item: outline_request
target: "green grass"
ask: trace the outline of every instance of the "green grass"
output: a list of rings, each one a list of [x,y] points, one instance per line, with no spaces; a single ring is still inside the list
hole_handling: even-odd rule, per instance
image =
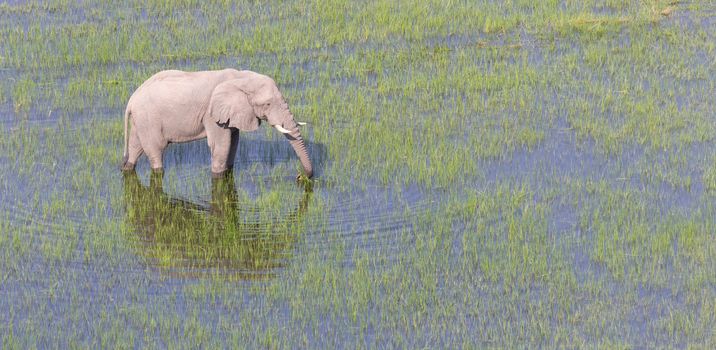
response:
[[[712,347],[716,341],[716,243],[716,163],[713,92],[715,44],[710,2],[620,1],[557,2],[375,1],[204,2],[184,1],[75,2],[63,1],[0,4],[0,334],[3,348],[62,347],[274,348],[401,347],[484,348],[555,347],[584,348]],[[243,134],[234,177],[212,185],[206,142],[169,146],[162,186],[152,188],[148,165],[141,159],[135,178],[121,176],[122,116],[129,95],[147,78],[161,69],[203,70],[228,67],[255,70],[275,78],[298,120],[310,122],[303,130],[319,173],[309,191],[292,181],[299,167],[283,137],[269,129]]]

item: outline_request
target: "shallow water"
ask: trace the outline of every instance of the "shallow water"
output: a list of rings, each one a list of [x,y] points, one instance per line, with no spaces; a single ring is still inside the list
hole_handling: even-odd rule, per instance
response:
[[[596,24],[563,36],[526,25],[509,32],[449,35],[409,41],[399,36],[283,51],[159,58],[149,62],[125,61],[41,70],[0,65],[0,299],[0,337],[7,346],[157,347],[334,347],[360,343],[367,347],[558,346],[677,347],[714,344],[714,249],[716,162],[713,94],[715,83],[713,47],[683,44],[674,38],[673,25],[693,40],[714,39],[713,16],[679,10],[665,21],[601,32]],[[286,139],[267,129],[241,135],[233,176],[212,182],[206,140],[170,145],[164,156],[165,174],[154,178],[145,159],[140,160],[135,174],[121,174],[122,114],[127,96],[151,73],[165,68],[208,69],[227,66],[270,71],[288,96],[292,110],[312,122],[303,131],[317,177],[310,185],[295,183],[298,161]],[[99,5],[80,12],[43,12],[41,28],[94,21]],[[464,67],[456,62],[474,54],[474,72],[483,72],[493,85],[460,85]],[[37,25],[30,15],[11,16],[3,11],[2,33]],[[30,107],[17,109],[19,80],[35,81]],[[651,56],[625,52],[642,41],[656,39]],[[147,9],[128,7],[115,12],[147,22]],[[362,71],[350,72],[348,60],[368,61],[385,58]],[[235,29],[249,32],[258,22],[248,21]],[[607,16],[620,11],[600,7],[594,13]],[[416,154],[399,154],[406,144],[414,145]],[[72,89],[85,73],[89,86]],[[454,158],[428,152],[431,148],[443,149]],[[0,56],[8,56],[14,48],[0,46]],[[113,76],[88,77],[94,72],[112,72]],[[284,16],[266,7],[260,13]],[[148,28],[164,28],[164,22],[151,23]]]

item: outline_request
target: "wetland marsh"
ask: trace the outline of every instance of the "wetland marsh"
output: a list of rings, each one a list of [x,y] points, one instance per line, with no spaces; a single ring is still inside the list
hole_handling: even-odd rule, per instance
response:
[[[526,347],[713,348],[716,343],[716,8],[712,2],[634,1],[303,1],[271,2],[215,1],[59,1],[0,2],[0,339],[3,348],[522,348]],[[146,158],[140,159],[135,176],[121,174],[124,108],[131,93],[152,74],[165,69],[204,70],[225,68],[248,69],[274,77],[296,118],[309,123],[302,130],[316,175],[311,184],[296,184],[299,161],[282,135],[267,127],[241,135],[233,177],[212,182],[207,141],[170,145],[164,156],[165,176],[153,179]]]

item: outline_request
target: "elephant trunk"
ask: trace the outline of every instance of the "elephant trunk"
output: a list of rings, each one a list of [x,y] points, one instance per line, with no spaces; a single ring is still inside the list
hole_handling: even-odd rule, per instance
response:
[[[308,178],[311,178],[313,175],[312,164],[310,160],[306,146],[302,137],[299,130],[295,129],[294,131],[290,133],[285,135],[288,140],[299,158],[305,173]]]

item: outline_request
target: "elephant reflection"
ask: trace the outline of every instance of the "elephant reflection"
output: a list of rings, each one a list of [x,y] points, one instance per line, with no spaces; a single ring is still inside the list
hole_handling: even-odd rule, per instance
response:
[[[279,220],[259,218],[267,214],[256,210],[243,210],[239,208],[233,177],[229,175],[212,181],[212,197],[208,206],[169,196],[163,192],[161,174],[152,174],[149,187],[143,186],[135,171],[124,174],[124,188],[128,222],[139,237],[142,254],[152,262],[184,275],[198,275],[215,272],[242,279],[258,279],[272,276],[274,269],[282,266],[287,260],[298,235],[298,220],[307,209],[311,194],[310,186],[305,188],[297,208]]]

